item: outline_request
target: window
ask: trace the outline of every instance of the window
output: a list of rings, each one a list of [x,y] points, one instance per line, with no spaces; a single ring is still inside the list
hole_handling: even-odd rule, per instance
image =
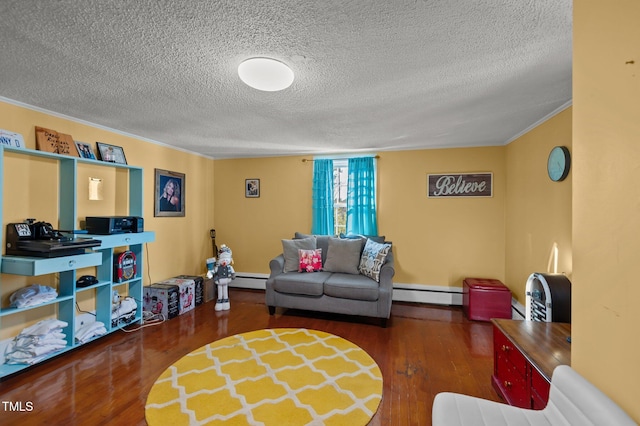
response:
[[[342,233],[349,233],[369,235],[377,235],[376,204],[376,174],[375,159],[371,157],[355,157],[357,158],[335,160],[325,159],[314,160],[312,233],[324,235],[338,235]]]
[[[334,235],[338,235],[341,233],[346,233],[347,211],[348,172],[348,164],[347,160],[337,160],[333,162],[333,184],[334,228]]]

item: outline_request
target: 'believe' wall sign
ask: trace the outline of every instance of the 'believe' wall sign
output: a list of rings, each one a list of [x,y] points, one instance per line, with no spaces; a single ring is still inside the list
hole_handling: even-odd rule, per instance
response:
[[[458,197],[492,197],[492,173],[450,173],[446,174],[427,174],[427,194],[429,198]]]

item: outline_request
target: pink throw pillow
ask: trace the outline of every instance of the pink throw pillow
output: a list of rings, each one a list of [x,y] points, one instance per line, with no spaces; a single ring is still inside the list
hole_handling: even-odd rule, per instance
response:
[[[322,270],[322,262],[321,257],[322,249],[318,249],[310,250],[298,249],[299,257],[299,272],[316,272]]]

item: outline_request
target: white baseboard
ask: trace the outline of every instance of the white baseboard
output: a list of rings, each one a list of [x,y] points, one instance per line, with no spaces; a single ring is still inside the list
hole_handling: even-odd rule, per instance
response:
[[[519,320],[525,320],[525,315],[526,311],[524,306],[516,300],[512,298],[512,319]]]
[[[445,305],[462,305],[462,288],[430,285],[410,284],[394,283],[393,300],[398,301],[421,303],[427,303]],[[260,290],[266,290],[265,280],[269,277],[265,274],[244,273],[236,273],[236,277],[229,285],[230,287]]]
[[[236,277],[229,285],[229,287],[261,290],[265,290],[266,286],[265,282],[269,275],[263,274],[241,273],[236,273]]]
[[[393,301],[399,301],[421,303],[445,305],[462,305],[462,288],[458,287],[412,284],[398,283],[394,283],[393,288]]]
[[[461,306],[463,289],[459,287],[429,285],[398,283],[394,283],[393,297],[393,301],[397,301],[419,303],[456,306]],[[230,283],[230,287],[260,290],[265,290],[266,287],[265,282],[268,277],[268,274],[244,273],[236,273],[236,278]],[[512,311],[513,319],[525,320],[525,307],[515,299],[512,299]]]

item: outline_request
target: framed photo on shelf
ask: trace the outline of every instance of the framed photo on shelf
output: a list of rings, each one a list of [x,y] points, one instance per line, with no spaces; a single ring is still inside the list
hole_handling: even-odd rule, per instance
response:
[[[104,143],[100,142],[97,142],[97,146],[99,155],[101,160],[107,162],[122,164],[127,164],[126,158],[122,147],[117,146]]]
[[[96,157],[93,150],[93,149],[91,145],[83,142],[75,141],[75,144],[77,148],[79,154],[81,158],[94,159],[95,161]]]
[[[185,217],[185,198],[186,178],[185,174],[161,169],[155,169],[155,203],[154,216],[159,217]]]
[[[246,179],[245,182],[245,197],[248,198],[256,198],[260,197],[260,180],[258,179],[253,178],[251,179]]]

